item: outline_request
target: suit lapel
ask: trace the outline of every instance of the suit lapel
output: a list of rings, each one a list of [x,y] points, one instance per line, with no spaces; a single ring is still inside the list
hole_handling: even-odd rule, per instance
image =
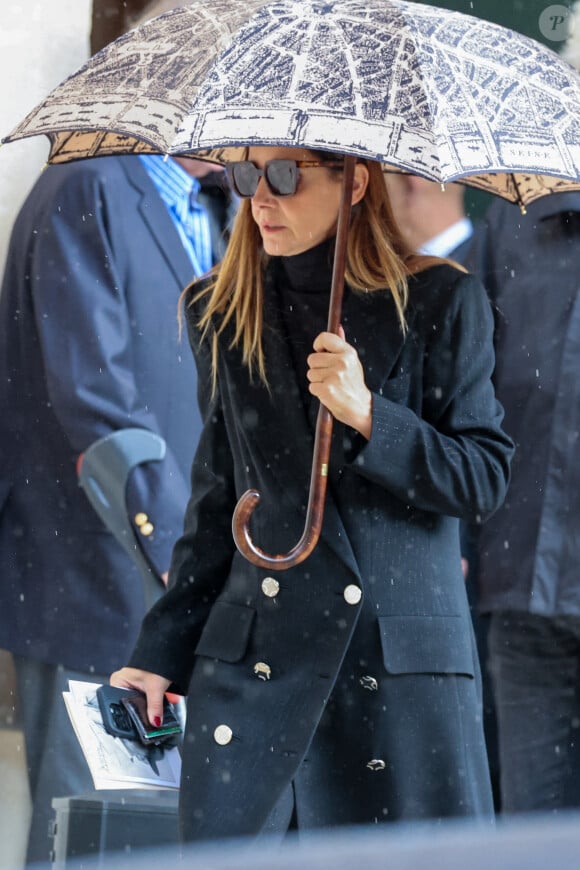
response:
[[[159,248],[169,267],[175,276],[179,286],[184,288],[192,282],[195,276],[191,262],[183,246],[177,230],[165,205],[139,159],[122,158],[123,167],[132,186],[141,193],[139,208],[140,215],[150,231],[153,243]]]
[[[394,302],[389,291],[375,291],[363,294],[349,291],[346,296],[343,308],[342,324],[344,328],[347,340],[357,351],[365,373],[365,382],[372,393],[380,393],[386,380],[394,375],[394,367],[405,343],[406,338],[399,324]],[[406,310],[407,332],[411,329],[415,314],[414,307],[410,303]]]

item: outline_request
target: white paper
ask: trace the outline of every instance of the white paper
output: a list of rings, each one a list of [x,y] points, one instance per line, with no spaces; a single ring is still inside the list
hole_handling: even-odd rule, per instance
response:
[[[62,693],[71,722],[89,767],[96,789],[137,788],[179,788],[181,758],[178,747],[165,748],[161,746],[146,747],[138,742],[115,737],[106,732],[103,725],[96,694],[100,684],[69,680],[69,691]]]

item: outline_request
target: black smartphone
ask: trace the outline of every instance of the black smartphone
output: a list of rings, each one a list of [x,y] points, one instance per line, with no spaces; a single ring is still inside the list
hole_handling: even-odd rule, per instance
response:
[[[173,738],[181,732],[181,726],[175,715],[169,702],[164,698],[163,721],[161,726],[157,727],[150,723],[147,716],[147,701],[145,693],[136,691],[131,691],[120,699],[134,726],[140,741],[145,745],[162,744]]]
[[[97,689],[96,694],[103,723],[105,730],[112,736],[135,740],[139,739],[135,726],[128,712],[122,704],[121,699],[127,695],[130,690],[119,688],[104,684]]]

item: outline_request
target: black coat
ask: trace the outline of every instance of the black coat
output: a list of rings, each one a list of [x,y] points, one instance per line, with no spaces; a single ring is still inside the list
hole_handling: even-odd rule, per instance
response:
[[[304,411],[289,350],[282,338],[269,284],[266,288],[264,345],[272,390],[249,380],[238,351],[229,349],[229,335],[221,343],[217,396],[201,391],[204,428],[194,465],[185,534],[174,550],[171,590],[148,616],[130,664],[165,675],[189,693],[188,732],[185,740],[182,810],[185,837],[200,838],[258,833],[281,794],[293,779],[299,823],[304,826],[491,812],[491,800],[478,701],[478,667],[460,562],[458,518],[483,519],[498,507],[504,496],[512,446],[499,427],[503,414],[492,393],[492,317],[481,285],[450,267],[440,266],[411,279],[407,336],[401,333],[390,293],[347,294],[342,315],[347,338],[358,350],[373,397],[373,431],[369,443],[335,426],[333,475],[320,542],[306,562],[285,572],[267,572],[248,564],[234,549],[230,521],[237,498],[252,486],[263,496],[253,518],[252,539],[267,552],[286,552],[302,534],[313,439],[312,422]],[[190,333],[203,385],[208,377],[208,349],[200,344],[190,311]],[[258,662],[268,665],[272,678],[263,681],[253,670]]]
[[[506,410],[504,427],[516,443],[511,482],[505,504],[479,534],[479,603],[483,611],[508,610],[530,612],[547,616],[580,615],[580,585],[578,581],[580,494],[580,290],[580,193],[546,196],[530,206],[526,215],[502,201],[493,204],[477,231],[470,264],[479,271],[493,302],[496,322],[495,338],[497,362],[494,378],[497,394]]]

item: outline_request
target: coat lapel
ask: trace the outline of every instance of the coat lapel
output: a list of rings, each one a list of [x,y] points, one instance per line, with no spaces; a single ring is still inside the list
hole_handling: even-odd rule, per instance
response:
[[[134,160],[123,158],[123,166],[130,182],[134,188],[141,192],[141,200],[139,206],[140,215],[150,231],[153,243],[159,248],[169,267],[175,276],[179,286],[184,288],[192,282],[195,276],[191,262],[187,254],[174,224],[167,209],[145,169],[138,158]]]
[[[389,291],[374,291],[368,293],[348,292],[343,307],[342,324],[346,335],[346,339],[357,351],[364,370],[366,383],[371,392],[379,394],[388,378],[395,376],[395,365],[405,343],[406,337],[399,324],[394,302]],[[415,314],[414,307],[410,303],[406,310],[407,334],[411,329]]]

